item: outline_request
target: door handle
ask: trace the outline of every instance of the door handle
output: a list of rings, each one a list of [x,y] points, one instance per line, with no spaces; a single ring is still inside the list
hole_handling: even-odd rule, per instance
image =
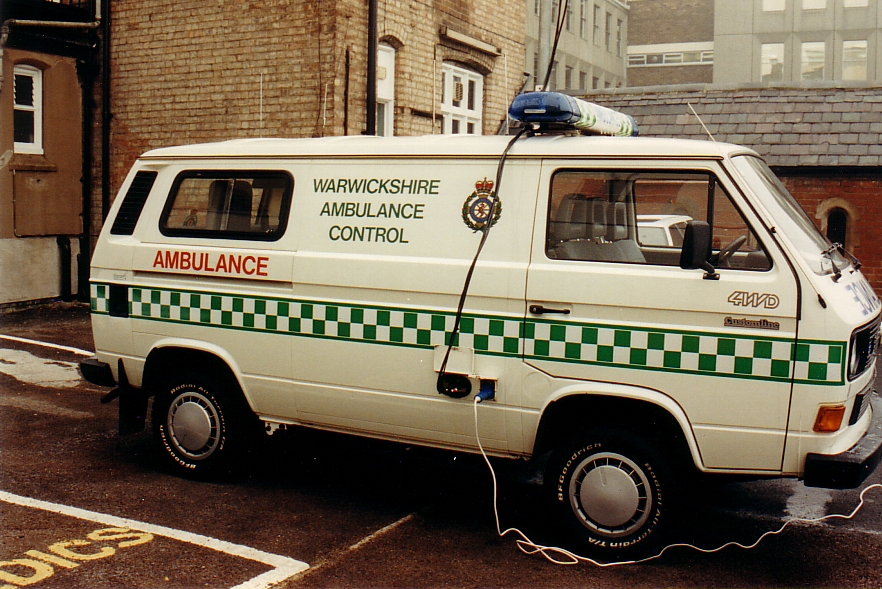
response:
[[[545,307],[541,305],[534,304],[529,306],[529,312],[536,315],[549,313],[564,314],[570,314],[570,309],[558,309]]]

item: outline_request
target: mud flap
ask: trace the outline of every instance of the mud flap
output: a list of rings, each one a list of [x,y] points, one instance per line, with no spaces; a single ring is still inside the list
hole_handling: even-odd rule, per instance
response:
[[[119,399],[119,435],[124,436],[133,434],[144,430],[145,426],[148,401],[150,395],[143,390],[132,387],[129,383],[123,362],[120,360],[118,366],[119,381],[117,387],[108,393],[101,399],[101,403],[108,403],[117,398]]]

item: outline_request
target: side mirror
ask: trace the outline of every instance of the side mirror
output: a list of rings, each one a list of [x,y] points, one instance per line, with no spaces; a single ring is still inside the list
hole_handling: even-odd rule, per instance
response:
[[[712,231],[710,225],[703,221],[692,220],[687,223],[681,252],[680,265],[681,269],[702,269],[706,270],[705,279],[718,280],[719,276],[709,261],[712,251]]]

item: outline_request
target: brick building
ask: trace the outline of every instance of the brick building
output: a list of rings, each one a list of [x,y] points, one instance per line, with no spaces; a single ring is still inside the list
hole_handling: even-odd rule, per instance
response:
[[[882,292],[882,131],[882,87],[823,88],[714,87],[696,86],[633,88],[590,95],[589,100],[626,112],[636,119],[642,136],[665,136],[709,140],[707,131],[717,140],[749,146],[761,154],[824,233],[833,241],[842,243],[864,263],[862,270],[878,294]],[[688,104],[692,105],[707,128],[692,114]]]
[[[630,0],[628,60],[628,85],[634,87],[696,83],[710,83],[714,81],[714,44],[715,38],[714,15],[715,0]]]
[[[368,3],[356,1],[271,0],[241,3],[206,3],[199,0],[162,0],[150,3],[121,0],[113,2],[110,26],[110,116],[109,192],[102,197],[106,208],[134,159],[148,148],[247,137],[312,137],[361,134],[366,128]],[[437,133],[495,133],[505,121],[507,106],[523,84],[525,3],[521,0],[440,0],[378,3],[377,134],[411,135]]]
[[[89,258],[87,241],[90,191],[88,181],[84,182],[89,164],[82,147],[91,134],[91,108],[88,103],[89,91],[96,72],[98,12],[92,0],[68,0],[53,2],[34,0],[0,0],[0,186],[0,308],[29,301],[73,297],[80,287],[85,288],[81,295],[85,297]]]

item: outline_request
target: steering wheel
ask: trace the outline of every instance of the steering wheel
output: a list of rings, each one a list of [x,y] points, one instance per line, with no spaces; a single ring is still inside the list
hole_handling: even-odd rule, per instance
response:
[[[728,262],[731,257],[747,240],[747,235],[741,235],[721,249],[717,256],[717,267],[721,267],[728,266]]]

